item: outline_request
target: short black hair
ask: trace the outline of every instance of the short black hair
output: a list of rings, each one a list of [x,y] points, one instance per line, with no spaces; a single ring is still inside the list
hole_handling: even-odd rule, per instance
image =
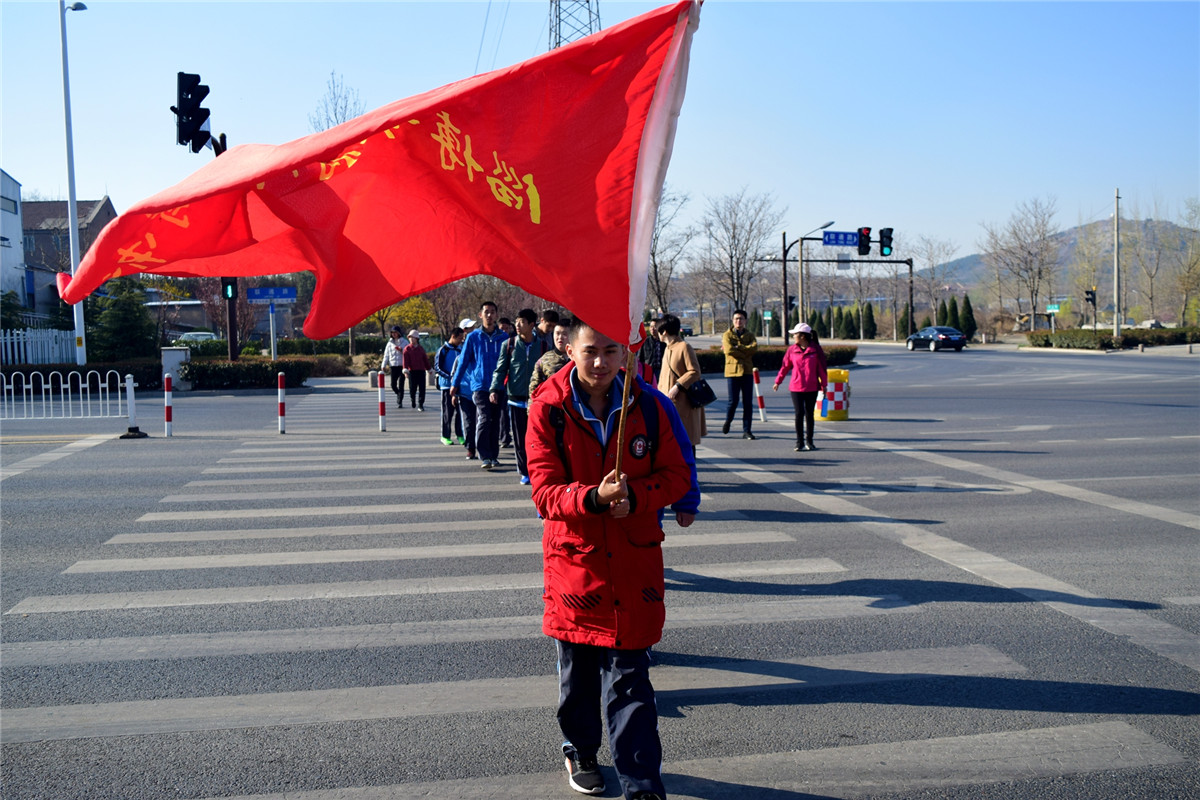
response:
[[[480,312],[487,306],[491,306],[496,309],[498,309],[497,305],[494,301],[490,300],[484,300],[480,305]]]
[[[512,325],[512,321],[506,317],[501,317],[498,321],[498,325]]]
[[[595,328],[579,317],[575,317],[574,319],[570,320],[568,338],[568,342],[573,344],[577,339],[580,332],[585,329],[596,330]]]
[[[659,331],[670,336],[679,336],[681,329],[681,322],[677,316],[670,314],[665,314],[656,320]]]
[[[748,315],[744,309],[739,308],[734,310],[732,316],[741,315],[748,318]]]
[[[555,309],[546,309],[541,312],[541,319],[547,322],[554,324],[558,323],[560,320],[560,315]]]
[[[460,335],[465,333],[461,327],[455,326],[450,330],[449,337],[452,338],[457,335]]]
[[[516,315],[518,319],[522,319],[531,324],[536,324],[537,320],[536,312],[529,308],[523,308]]]

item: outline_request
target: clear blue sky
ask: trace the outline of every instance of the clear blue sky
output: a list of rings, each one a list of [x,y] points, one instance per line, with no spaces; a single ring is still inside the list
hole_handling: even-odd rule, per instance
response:
[[[834,219],[834,230],[892,226],[900,243],[923,235],[954,241],[961,256],[977,251],[981,222],[1002,223],[1023,200],[1054,196],[1061,228],[1110,216],[1115,186],[1121,188],[1123,217],[1136,206],[1143,216],[1178,217],[1186,198],[1200,196],[1200,2],[740,2],[708,0],[694,41],[690,79],[668,182],[692,195],[691,213],[698,217],[708,197],[746,189],[775,196],[791,237]],[[118,211],[178,181],[211,157],[174,144],[175,73],[198,72],[210,88],[213,128],[235,143],[280,143],[305,135],[331,70],[340,74],[368,109],[474,74],[529,58],[547,50],[548,2],[120,2],[89,0],[87,11],[67,13],[78,198],[111,197]],[[58,8],[55,0],[2,0],[3,72],[0,165],[30,192],[67,197]],[[659,4],[601,1],[601,22],[607,27]]]

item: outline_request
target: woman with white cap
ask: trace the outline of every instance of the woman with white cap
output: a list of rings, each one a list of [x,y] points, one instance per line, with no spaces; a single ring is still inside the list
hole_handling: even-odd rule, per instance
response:
[[[788,332],[793,335],[793,344],[786,350],[781,368],[774,382],[773,390],[777,392],[786,375],[791,372],[789,387],[795,412],[796,446],[795,451],[813,451],[814,414],[818,393],[825,390],[827,379],[826,356],[809,324],[800,323]]]
[[[405,346],[402,352],[404,372],[408,376],[411,407],[415,408],[419,411],[424,411],[427,374],[431,367],[427,353],[420,343],[420,335],[418,330],[414,329],[408,333],[409,344]]]

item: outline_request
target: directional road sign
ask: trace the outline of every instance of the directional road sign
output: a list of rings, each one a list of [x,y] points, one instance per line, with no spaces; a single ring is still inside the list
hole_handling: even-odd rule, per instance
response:
[[[274,302],[284,304],[295,303],[297,299],[297,287],[260,287],[260,288],[247,288],[247,299],[250,304],[270,304]]]
[[[859,241],[859,235],[857,231],[825,231],[823,234],[823,246],[857,246]]]

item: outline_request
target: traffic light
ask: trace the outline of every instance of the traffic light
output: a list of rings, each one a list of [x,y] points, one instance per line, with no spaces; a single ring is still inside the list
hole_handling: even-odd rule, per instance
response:
[[[860,227],[858,230],[858,255],[869,255],[871,242],[871,227]]]
[[[881,228],[879,234],[880,256],[888,256],[892,255],[893,249],[892,242],[893,228]]]
[[[221,277],[222,287],[222,297],[227,300],[235,300],[238,294],[237,279],[232,277]]]
[[[209,127],[210,111],[200,105],[210,91],[209,87],[200,83],[201,77],[197,74],[179,72],[177,82],[177,104],[171,107],[177,118],[177,143],[181,145],[190,145],[192,152],[197,153],[204,147],[210,138]]]
[[[1096,305],[1096,291],[1094,286],[1091,290],[1086,290],[1085,293],[1086,302],[1094,306]]]

